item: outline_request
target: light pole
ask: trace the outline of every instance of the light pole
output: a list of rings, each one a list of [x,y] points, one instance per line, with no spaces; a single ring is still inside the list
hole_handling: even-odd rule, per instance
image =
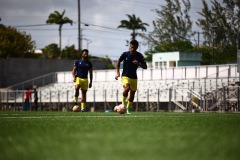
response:
[[[215,29],[219,27],[217,26],[211,26],[211,30],[212,42],[212,64],[214,64],[214,40],[215,36],[213,35],[215,35],[214,30]]]
[[[80,0],[78,0],[78,47],[79,53],[82,48],[81,39],[81,11]]]
[[[240,55],[239,42],[239,23],[238,21],[237,35],[237,70],[239,74],[239,83],[240,81]]]
[[[92,40],[86,38],[82,38],[87,41],[87,50],[89,45],[91,42],[92,44]]]
[[[68,44],[68,47],[71,42],[71,38],[74,37],[75,40],[76,35],[71,35],[68,37],[68,41],[67,46]],[[76,39],[78,39],[77,37]]]

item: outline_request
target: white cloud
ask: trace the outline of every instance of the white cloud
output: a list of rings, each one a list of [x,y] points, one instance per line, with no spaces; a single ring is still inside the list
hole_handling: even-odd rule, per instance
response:
[[[97,54],[94,56],[108,55],[116,59],[124,51],[129,49],[125,46],[127,38],[129,40],[131,31],[126,30],[118,31],[114,31],[120,23],[120,21],[127,18],[126,14],[134,14],[138,17],[140,17],[142,21],[147,23],[151,26],[146,28],[148,32],[152,31],[152,22],[157,17],[155,12],[151,9],[159,9],[159,5],[163,5],[166,1],[152,0],[146,1],[142,0],[80,0],[81,4],[81,22],[92,24],[87,27],[82,24],[83,32],[83,37],[93,41],[88,46],[91,53]],[[0,16],[4,25],[19,26],[26,25],[45,24],[49,14],[56,10],[62,12],[65,8],[66,12],[65,15],[77,23],[75,23],[71,26],[67,24],[63,26],[62,36],[62,45],[63,49],[67,45],[75,44],[76,48],[78,48],[78,31],[77,27],[78,15],[78,9],[77,0],[0,0]],[[37,42],[37,48],[42,48],[51,43],[58,43],[58,25],[53,25],[51,26],[29,27],[18,27],[18,29],[32,35],[32,39]],[[193,9],[191,15],[193,19],[196,15],[196,11],[201,9],[201,1],[191,0]],[[144,52],[147,48],[147,46],[142,46],[140,51]],[[83,47],[87,48],[86,39],[82,43]]]

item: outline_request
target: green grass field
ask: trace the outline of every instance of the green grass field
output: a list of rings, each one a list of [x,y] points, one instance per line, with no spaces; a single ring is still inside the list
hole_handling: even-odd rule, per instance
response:
[[[7,160],[78,160],[163,160],[236,160],[240,159],[240,113],[184,113],[162,112],[132,112],[132,115],[120,115],[116,113],[90,112],[81,113],[67,112],[10,112],[0,111],[0,160]]]

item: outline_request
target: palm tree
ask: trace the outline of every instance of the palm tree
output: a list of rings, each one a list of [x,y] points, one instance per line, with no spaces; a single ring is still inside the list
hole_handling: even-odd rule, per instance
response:
[[[67,17],[64,17],[65,11],[65,9],[62,13],[61,15],[58,11],[54,11],[54,13],[51,13],[48,18],[46,22],[48,24],[58,24],[59,26],[59,46],[61,51],[61,33],[63,24],[70,23],[72,26],[73,21]]]
[[[135,16],[134,14],[132,15],[127,14],[127,18],[128,16],[129,20],[122,20],[120,26],[119,24],[118,28],[125,28],[131,30],[132,30],[132,35],[131,33],[132,39],[132,40],[136,40],[135,39],[138,34],[137,32],[136,34],[136,30],[141,29],[142,31],[146,31],[145,25],[146,26],[150,26],[146,23],[143,23],[140,18]]]

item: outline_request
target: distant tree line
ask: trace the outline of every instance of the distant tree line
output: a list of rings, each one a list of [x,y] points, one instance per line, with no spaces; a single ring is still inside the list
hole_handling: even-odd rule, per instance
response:
[[[240,28],[240,1],[232,0],[223,0],[221,3],[216,0],[212,0],[210,7],[206,2],[206,0],[202,0],[203,7],[199,13],[200,17],[196,22],[192,22],[190,13],[191,5],[190,0],[165,0],[166,4],[158,7],[154,10],[157,16],[157,17],[153,22],[154,30],[150,32],[146,33],[147,29],[146,28],[149,24],[142,22],[140,18],[135,15],[131,15],[127,14],[128,19],[120,21],[120,25],[116,28],[124,28],[132,30],[131,39],[137,39],[137,35],[144,38],[144,43],[148,45],[150,49],[145,53],[147,61],[152,61],[152,53],[161,52],[177,51],[188,52],[203,52],[202,65],[216,64],[236,63],[237,57],[237,50],[240,46]],[[64,17],[65,10],[61,13],[55,11],[51,13],[46,21],[49,24],[59,24],[59,44],[50,44],[43,48],[42,47],[43,54],[39,55],[33,54],[36,47],[35,42],[31,40],[31,36],[12,27],[7,27],[1,24],[0,27],[0,58],[15,57],[26,57],[47,58],[74,59],[80,57],[79,51],[75,49],[74,45],[61,49],[61,30],[63,25],[68,23],[73,24],[72,20],[68,17]],[[198,31],[192,31],[193,23],[195,23],[201,29]],[[139,29],[143,32],[138,32]]]
[[[190,17],[189,12],[191,8],[191,4],[189,0],[166,0],[166,5],[160,7],[160,9],[155,9],[156,14],[157,12],[158,17],[154,22],[153,20],[154,30],[148,34],[142,34],[146,41],[151,47],[150,51],[146,52],[147,58],[149,60],[151,59],[152,53],[160,52],[175,51],[203,52],[202,65],[215,64],[236,63],[237,57],[237,50],[240,43],[239,39],[240,15],[240,1],[232,0],[223,0],[221,4],[218,0],[211,0],[211,6],[209,7],[205,0],[202,0],[203,7],[201,11],[197,13],[202,17],[195,22],[197,26],[202,30],[200,31],[193,31],[192,28],[193,22]],[[204,37],[201,39],[198,37]]]
[[[0,25],[0,58],[19,57],[35,57],[34,52],[35,47],[36,49],[35,42],[31,40],[31,36],[26,34],[25,32],[21,32],[16,29],[17,28],[11,27],[7,27],[1,24]]]

